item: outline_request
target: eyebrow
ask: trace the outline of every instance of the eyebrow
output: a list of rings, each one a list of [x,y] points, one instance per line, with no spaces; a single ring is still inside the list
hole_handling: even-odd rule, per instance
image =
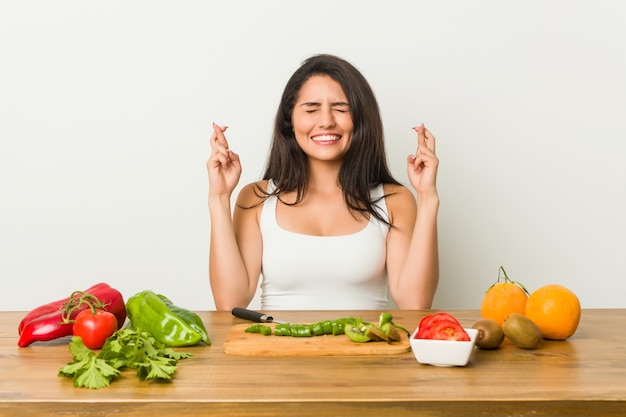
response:
[[[320,107],[322,103],[316,102],[305,102],[300,105],[300,107]],[[344,106],[350,107],[349,103],[340,101],[342,102],[335,102],[331,103],[331,107]]]

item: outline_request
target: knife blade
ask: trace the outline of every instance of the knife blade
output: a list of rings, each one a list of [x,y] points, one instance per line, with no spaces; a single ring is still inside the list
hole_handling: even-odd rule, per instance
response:
[[[274,323],[283,324],[288,322],[274,319],[274,317],[263,313],[238,307],[232,308],[232,314],[236,317],[255,322],[260,323]]]

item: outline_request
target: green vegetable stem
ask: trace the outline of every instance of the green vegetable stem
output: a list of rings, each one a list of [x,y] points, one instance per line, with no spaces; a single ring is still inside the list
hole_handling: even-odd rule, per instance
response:
[[[173,305],[170,300],[163,296],[158,295],[149,289],[136,294],[128,299],[126,306],[127,313],[133,328],[143,330],[153,335],[155,339],[167,346],[189,346],[197,344],[201,341],[211,344],[202,320],[195,313]]]

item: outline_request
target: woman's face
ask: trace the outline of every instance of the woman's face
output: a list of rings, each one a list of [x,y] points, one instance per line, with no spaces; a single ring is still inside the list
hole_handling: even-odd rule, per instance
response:
[[[296,139],[302,150],[311,158],[326,161],[341,161],[350,145],[354,128],[349,104],[346,96],[340,84],[330,77],[325,75],[318,75],[310,78],[303,84],[292,114],[292,123]]]

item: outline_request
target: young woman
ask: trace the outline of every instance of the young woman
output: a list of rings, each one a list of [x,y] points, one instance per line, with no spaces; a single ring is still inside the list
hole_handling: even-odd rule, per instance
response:
[[[436,185],[438,162],[435,152],[435,138],[423,125],[413,128],[417,133],[417,152],[407,157],[408,177],[417,197],[393,178],[387,166],[381,117],[375,96],[367,81],[355,67],[341,58],[329,55],[318,55],[307,59],[289,80],[282,95],[275,121],[272,145],[263,179],[242,188],[231,216],[231,197],[241,175],[240,158],[229,147],[225,135],[226,127],[214,124],[211,140],[212,153],[207,163],[209,182],[209,207],[211,223],[209,275],[216,308],[222,310],[248,306],[261,282],[261,308],[269,310],[386,309],[388,291],[400,309],[426,309],[431,307],[438,283],[437,217],[439,201]]]

